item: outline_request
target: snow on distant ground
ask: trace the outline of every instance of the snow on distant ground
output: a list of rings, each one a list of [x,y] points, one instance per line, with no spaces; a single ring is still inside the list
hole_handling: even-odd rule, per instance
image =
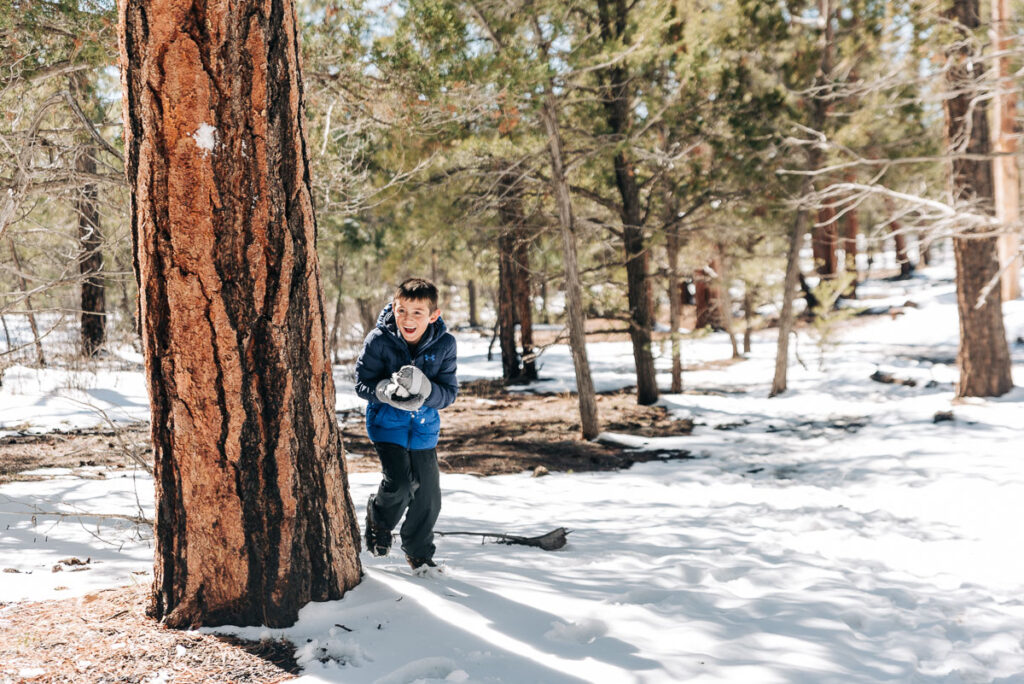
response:
[[[803,335],[797,348],[806,367],[793,363],[785,396],[767,399],[774,359],[773,335],[758,336],[749,359],[723,368],[686,373],[686,392],[661,399],[671,411],[696,421],[693,436],[659,439],[607,434],[637,448],[688,448],[694,460],[641,463],[624,472],[496,476],[442,475],[444,506],[437,529],[538,534],[563,525],[573,531],[560,551],[481,543],[470,536],[438,539],[444,574],[414,577],[397,553],[381,559],[362,554],[367,577],[341,601],[308,605],[292,629],[223,628],[247,637],[282,636],[295,642],[309,682],[838,682],[1024,682],[1024,559],[1019,528],[1024,515],[1024,461],[1020,458],[1024,346],[1012,345],[1016,390],[998,399],[953,402],[957,327],[951,275],[936,269],[904,283],[869,282],[860,290],[896,304],[916,301],[902,316],[854,322],[819,371],[817,348]],[[148,578],[151,553],[146,533],[121,522],[30,517],[31,506],[129,514],[152,506],[151,481],[129,471],[107,471],[105,480],[81,480],[64,474],[44,482],[0,486],[0,567],[22,571],[0,575],[0,601],[63,596]],[[629,345],[591,344],[589,357],[604,388],[633,384]],[[460,340],[460,378],[495,377],[498,362],[485,362],[486,341]],[[573,388],[571,360],[564,346],[546,351],[540,369],[551,391]],[[713,335],[684,346],[688,364],[729,356],[724,336]],[[1009,339],[1024,335],[1024,300],[1005,306]],[[352,496],[359,505],[375,489],[377,475],[352,474]],[[92,557],[89,571],[52,573],[51,566],[64,556]],[[867,378],[876,369],[919,380],[916,387],[875,383]],[[954,421],[932,422],[939,411],[953,410]],[[35,419],[43,422],[47,404],[40,402]]]

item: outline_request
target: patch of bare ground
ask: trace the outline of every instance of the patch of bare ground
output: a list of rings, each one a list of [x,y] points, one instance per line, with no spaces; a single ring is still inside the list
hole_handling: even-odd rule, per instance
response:
[[[299,670],[294,659],[294,646],[288,642],[276,641],[247,642],[232,638],[162,628],[158,622],[145,616],[149,584],[101,591],[78,598],[53,601],[16,603],[0,608],[0,679],[5,682],[58,683],[115,682],[124,683],[147,682],[164,673],[164,678],[177,684],[213,682],[282,682],[293,678]]]
[[[626,468],[636,462],[670,457],[674,454],[629,451],[621,447],[582,440],[575,394],[539,395],[523,392],[507,392],[498,380],[479,380],[461,384],[459,400],[442,412],[442,431],[438,452],[443,472],[487,475],[518,472],[542,466],[551,471],[582,471]],[[49,467],[64,467],[83,477],[95,477],[94,468],[134,468],[129,448],[151,462],[148,424],[133,424],[117,431],[81,429],[40,434],[17,434],[0,438],[0,483],[18,480],[44,479],[47,475],[25,471]],[[603,430],[651,437],[689,435],[691,423],[670,418],[663,406],[637,406],[634,391],[621,391],[597,396],[597,406]],[[378,471],[380,466],[366,434],[362,410],[339,413],[350,472]],[[685,451],[674,455],[685,458]]]
[[[47,467],[69,468],[83,476],[90,477],[88,467],[118,468],[133,466],[127,450],[134,444],[140,455],[150,461],[152,457],[149,441],[149,423],[134,423],[117,429],[89,428],[55,431],[43,434],[23,433],[0,437],[0,483],[11,481],[41,479],[41,475],[25,475],[24,471]]]
[[[550,471],[588,471],[626,468],[636,462],[669,458],[674,454],[629,451],[621,447],[584,440],[580,433],[577,396],[568,394],[552,395],[506,392],[498,380],[480,380],[460,384],[459,400],[442,412],[442,431],[437,450],[443,472],[488,475],[519,472],[543,466]],[[621,391],[597,396],[597,404],[603,430],[650,437],[686,435],[693,429],[689,421],[672,419],[662,406],[637,406],[635,393]],[[344,415],[343,438],[350,457],[348,463],[350,471],[370,471],[379,469],[372,445],[367,439],[361,411]],[[674,456],[685,457],[687,453],[680,451]],[[360,458],[350,458],[353,454],[364,455]]]

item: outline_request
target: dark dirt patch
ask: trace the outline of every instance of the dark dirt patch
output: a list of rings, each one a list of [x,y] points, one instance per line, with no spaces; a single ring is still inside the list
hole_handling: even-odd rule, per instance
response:
[[[620,447],[583,440],[580,434],[577,397],[573,395],[539,395],[505,392],[499,381],[475,381],[461,384],[459,400],[442,412],[442,432],[438,450],[442,471],[486,475],[520,472],[542,466],[552,471],[586,471],[625,468],[636,462],[667,459],[672,454],[630,451]],[[597,396],[597,406],[603,430],[650,437],[687,435],[692,429],[691,423],[670,418],[663,407],[638,406],[633,392],[616,392]],[[378,470],[377,460],[366,434],[361,412],[351,412],[343,420],[343,435],[347,451],[368,457],[349,460],[350,471]]]
[[[442,412],[442,433],[438,451],[442,471],[487,475],[518,472],[543,466],[552,471],[585,471],[627,468],[635,462],[686,456],[685,452],[674,453],[634,452],[621,447],[586,441],[581,438],[576,395],[540,395],[506,392],[499,381],[481,380],[461,384],[459,400]],[[68,467],[88,478],[89,467],[122,468],[135,467],[128,450],[134,449],[150,462],[152,457],[148,424],[134,424],[119,430],[66,430],[39,435],[21,434],[0,438],[0,482],[40,479],[42,475],[25,475],[23,471],[46,467]],[[690,422],[671,419],[663,407],[637,406],[634,392],[621,391],[597,396],[597,406],[603,430],[650,437],[687,435],[692,429]],[[379,471],[379,464],[366,435],[362,410],[339,413],[349,469],[354,472]]]
[[[18,480],[39,479],[39,476],[23,475],[22,471],[46,467],[59,467],[75,469],[96,466],[111,468],[131,467],[133,463],[128,451],[133,445],[146,460],[152,460],[148,423],[134,423],[118,429],[86,429],[60,430],[43,434],[17,434],[0,437],[0,483]]]

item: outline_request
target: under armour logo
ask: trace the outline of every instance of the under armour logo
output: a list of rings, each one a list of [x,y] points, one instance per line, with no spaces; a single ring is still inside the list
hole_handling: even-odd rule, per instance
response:
[[[435,361],[436,359],[436,355],[432,354],[428,355],[424,355],[424,360],[429,361]]]

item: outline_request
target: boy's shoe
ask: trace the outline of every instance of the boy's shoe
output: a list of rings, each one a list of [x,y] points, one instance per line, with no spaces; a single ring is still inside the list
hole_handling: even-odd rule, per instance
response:
[[[366,513],[365,538],[367,549],[375,556],[386,556],[390,549],[392,541],[392,535],[391,531],[376,524],[373,518],[372,508],[374,500],[372,494],[368,500]]]
[[[427,567],[432,568],[437,567],[436,563],[430,558],[418,558],[407,554],[406,559],[411,568],[414,570],[420,569],[422,567]]]

